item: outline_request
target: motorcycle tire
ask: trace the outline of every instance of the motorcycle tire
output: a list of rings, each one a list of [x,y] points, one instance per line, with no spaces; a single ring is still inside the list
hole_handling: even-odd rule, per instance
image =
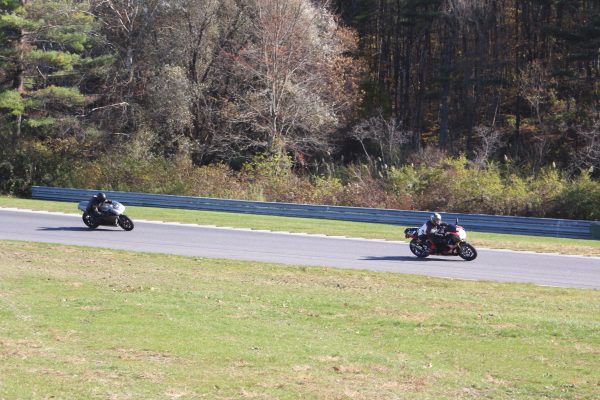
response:
[[[467,261],[471,261],[475,259],[476,259],[478,254],[476,249],[471,245],[467,243],[462,243],[459,248],[458,255],[463,259]]]
[[[132,220],[128,217],[124,215],[120,215],[118,218],[118,224],[122,229],[126,231],[130,231],[134,229],[134,224]]]
[[[82,215],[82,219],[85,225],[91,229],[94,229],[98,227],[99,225],[99,223],[95,220],[93,216],[87,213],[85,213]]]
[[[417,239],[413,239],[410,243],[409,246],[410,250],[413,254],[419,258],[425,258],[429,256],[429,252],[427,248],[423,245],[419,244]]]

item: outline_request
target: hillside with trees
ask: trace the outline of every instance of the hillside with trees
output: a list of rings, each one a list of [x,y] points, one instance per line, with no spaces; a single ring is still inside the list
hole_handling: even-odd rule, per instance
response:
[[[0,0],[0,192],[22,195],[34,184],[300,202],[596,219],[600,218],[600,3],[596,0],[119,0]]]

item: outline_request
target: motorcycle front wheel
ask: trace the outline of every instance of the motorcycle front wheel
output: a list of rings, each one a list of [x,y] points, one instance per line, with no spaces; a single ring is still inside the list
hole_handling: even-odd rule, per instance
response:
[[[429,253],[425,245],[420,244],[418,240],[414,239],[410,242],[409,247],[411,252],[416,256],[420,258],[424,258],[429,256]]]
[[[475,259],[478,255],[476,249],[471,245],[467,243],[462,243],[459,248],[458,255],[463,259],[467,261],[471,261]]]
[[[85,225],[92,229],[94,229],[98,227],[99,225],[98,221],[97,223],[93,216],[87,213],[85,213],[82,215],[82,219]]]
[[[134,224],[132,220],[128,217],[124,215],[120,215],[118,219],[118,223],[120,227],[126,231],[130,231],[134,229]]]

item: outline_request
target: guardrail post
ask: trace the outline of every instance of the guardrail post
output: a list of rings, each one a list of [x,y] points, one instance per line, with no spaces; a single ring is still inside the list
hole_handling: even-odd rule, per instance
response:
[[[590,231],[592,239],[599,240],[600,240],[600,222],[592,222],[590,226]]]

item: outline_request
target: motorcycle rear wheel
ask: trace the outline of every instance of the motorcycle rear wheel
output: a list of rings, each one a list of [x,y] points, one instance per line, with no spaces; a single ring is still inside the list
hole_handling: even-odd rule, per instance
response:
[[[87,213],[85,213],[82,215],[82,219],[85,225],[89,227],[90,229],[94,229],[98,227],[99,225],[98,221],[97,223],[93,216]]]
[[[419,243],[418,239],[414,239],[410,242],[409,247],[411,252],[416,256],[420,258],[425,258],[429,256],[429,252],[425,246]]]
[[[120,227],[126,231],[130,231],[134,229],[134,224],[132,220],[128,217],[124,215],[120,215],[118,219],[118,223]]]
[[[476,259],[478,254],[476,249],[471,245],[467,243],[462,243],[459,248],[458,255],[463,259],[467,261],[471,261],[475,259],[475,257]]]

